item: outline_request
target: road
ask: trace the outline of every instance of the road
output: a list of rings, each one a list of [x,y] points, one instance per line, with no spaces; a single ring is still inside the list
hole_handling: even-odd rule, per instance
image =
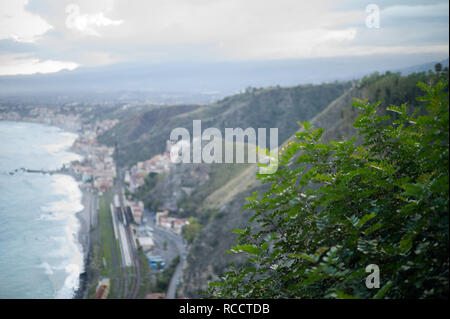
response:
[[[161,256],[164,260],[166,264],[166,267],[170,265],[172,261],[176,256],[180,256],[180,261],[171,279],[166,296],[167,299],[174,299],[176,296],[176,290],[182,274],[182,266],[187,255],[187,249],[184,240],[176,234],[168,230],[158,226],[155,223],[153,214],[146,210],[145,209],[144,216],[146,220],[145,224],[153,228],[153,237],[155,245],[152,254]]]
[[[166,299],[175,299],[176,295],[176,291],[178,284],[181,279],[182,271],[182,267],[184,263],[187,253],[185,244],[182,238],[171,232],[167,230],[163,229],[159,227],[155,227],[155,231],[159,230],[161,233],[166,233],[167,236],[172,239],[176,246],[178,253],[180,257],[180,261],[176,268],[174,273],[171,279],[166,295]]]
[[[184,261],[184,257],[180,257],[180,261],[176,268],[174,273],[169,284],[169,286],[166,295],[166,299],[175,299],[176,297],[176,292],[182,273],[182,268]]]

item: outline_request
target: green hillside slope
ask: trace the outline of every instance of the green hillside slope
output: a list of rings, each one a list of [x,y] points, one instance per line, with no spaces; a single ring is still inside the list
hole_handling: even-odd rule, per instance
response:
[[[200,291],[206,291],[208,281],[215,279],[224,271],[231,262],[240,263],[241,256],[234,254],[225,254],[224,251],[228,250],[234,243],[238,235],[233,233],[233,229],[246,227],[249,216],[247,212],[242,211],[241,207],[245,204],[245,198],[251,195],[256,190],[263,191],[265,186],[260,185],[255,176],[256,166],[251,166],[233,178],[226,184],[211,193],[200,205],[219,210],[219,214],[209,222],[192,245],[184,272],[183,280],[180,291],[180,295],[198,297]],[[416,97],[420,95],[420,91],[416,85],[419,80],[425,81],[429,78],[426,73],[414,74],[405,77],[389,72],[383,75],[373,75],[364,79],[333,101],[310,121],[312,126],[325,128],[325,132],[322,138],[325,141],[333,140],[354,136],[355,132],[352,124],[359,112],[351,106],[354,98],[367,98],[370,102],[381,101],[383,105],[389,105],[397,103],[402,99],[410,105],[417,105]]]
[[[249,127],[258,128],[266,128],[277,127],[279,131],[279,142],[284,141],[297,130],[297,120],[310,120],[330,103],[350,88],[351,82],[340,83],[335,83],[316,85],[307,85],[285,88],[251,89],[244,93],[232,96],[210,105],[189,105],[163,106],[124,119],[112,129],[99,138],[100,142],[109,145],[119,144],[119,165],[129,165],[148,158],[164,151],[165,143],[169,138],[171,130],[178,127],[186,128],[192,133],[192,120],[201,120],[203,129],[210,127],[216,127],[223,131],[225,127],[235,128],[240,127],[244,129]]]

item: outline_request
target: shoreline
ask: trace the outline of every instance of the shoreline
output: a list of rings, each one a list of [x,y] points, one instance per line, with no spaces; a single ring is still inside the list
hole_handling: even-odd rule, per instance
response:
[[[64,131],[69,133],[73,133],[78,135],[80,129],[76,129],[64,126],[65,125],[54,123],[48,123],[44,121],[33,121],[20,119],[18,120],[0,119],[0,121],[5,122],[23,123],[34,124],[39,124],[52,127],[56,127]]]
[[[80,178],[72,171],[64,166],[71,164],[70,163],[64,163],[62,167],[54,171],[49,172],[41,171],[26,171],[33,173],[64,175],[72,177],[76,183],[82,195],[81,198],[81,204],[84,208],[74,214],[78,221],[79,227],[76,235],[76,243],[81,250],[83,257],[83,268],[79,275],[79,280],[78,287],[74,289],[73,295],[71,299],[85,299],[87,292],[87,285],[88,281],[86,269],[89,261],[90,250],[90,235],[92,215],[94,213],[92,210],[92,202],[95,198],[96,195],[84,188]],[[83,157],[87,154],[82,154],[74,149],[72,144],[67,150]]]
[[[84,188],[79,177],[71,171],[67,169],[60,169],[54,173],[71,176],[76,181],[81,192],[82,193],[81,202],[83,209],[76,213],[75,216],[78,220],[79,224],[79,228],[76,235],[77,243],[81,248],[83,256],[83,268],[79,275],[79,281],[78,288],[74,289],[73,295],[71,299],[86,299],[87,285],[88,281],[86,269],[88,264],[91,247],[90,242],[90,235],[92,215],[94,212],[92,211],[93,203],[96,195]],[[72,146],[67,150],[84,157],[86,155],[74,150]]]
[[[79,185],[80,189],[82,193],[82,197],[81,202],[84,208],[80,211],[75,214],[75,215],[78,220],[80,225],[78,230],[77,237],[78,243],[81,247],[83,255],[83,269],[79,276],[79,281],[78,288],[74,290],[74,293],[72,299],[84,299],[86,291],[87,285],[86,270],[88,262],[88,258],[90,251],[90,214],[91,202],[94,195],[84,189]]]
[[[90,241],[91,220],[93,220],[92,215],[96,213],[93,210],[93,203],[92,202],[96,200],[96,195],[85,188],[81,182],[81,178],[68,168],[72,161],[62,164],[60,168],[53,171],[35,171],[22,168],[23,171],[27,171],[31,173],[51,174],[49,175],[57,174],[70,176],[73,178],[82,194],[81,198],[81,202],[83,209],[75,213],[75,216],[79,223],[79,227],[77,233],[73,235],[76,236],[77,245],[81,250],[83,257],[83,261],[82,270],[79,275],[78,287],[74,289],[72,299],[85,299],[87,294],[87,288],[88,280],[86,271],[89,261],[89,257],[91,252]],[[37,121],[22,121],[7,121],[9,122],[38,124],[48,126],[56,127],[65,132],[77,135],[77,139],[80,134],[79,130],[76,131],[63,126],[50,123],[44,123]],[[83,158],[87,155],[73,147],[76,139],[71,143],[73,144],[66,148],[66,151],[79,155]],[[20,169],[16,169],[17,170],[8,174],[14,174]]]
[[[83,257],[83,268],[79,275],[78,287],[74,289],[73,295],[71,299],[85,299],[87,294],[87,285],[88,281],[86,269],[89,261],[89,257],[91,248],[90,244],[91,216],[95,212],[92,212],[92,202],[96,195],[91,192],[84,187],[80,177],[67,167],[72,161],[63,164],[59,169],[52,171],[43,171],[37,170],[37,171],[22,169],[29,172],[29,173],[54,174],[64,175],[72,177],[76,183],[82,195],[81,198],[81,204],[84,208],[74,214],[78,221],[79,227],[76,235],[76,244],[81,250]],[[87,155],[73,148],[73,144],[65,150],[67,151],[76,154],[83,158]],[[78,135],[81,132],[75,132],[58,126],[63,131]]]

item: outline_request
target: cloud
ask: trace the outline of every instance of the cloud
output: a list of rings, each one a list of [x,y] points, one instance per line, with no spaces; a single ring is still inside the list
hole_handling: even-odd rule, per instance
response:
[[[21,54],[17,54],[13,55],[0,55],[0,75],[30,74],[39,73],[49,73],[56,72],[60,71],[64,69],[69,70],[73,70],[79,66],[78,63],[53,60],[44,60],[44,61]]]
[[[100,34],[95,27],[117,26],[122,24],[124,20],[113,20],[109,18],[105,17],[104,13],[100,12],[93,14],[80,13],[80,6],[77,4],[72,3],[72,4],[67,5],[65,11],[68,15],[65,21],[67,28],[76,30],[86,35],[96,36],[100,36]]]
[[[220,43],[220,48],[224,53],[224,58],[229,57],[238,58],[242,56],[253,59],[267,59],[267,57],[274,59],[296,58],[323,57],[335,56],[337,51],[341,44],[345,42],[350,43],[355,39],[357,32],[356,28],[347,28],[345,29],[318,29],[302,30],[291,32],[277,32],[255,36],[250,39],[238,39],[234,41],[224,42]]]
[[[0,10],[0,23],[6,24],[6,28],[0,28],[0,39],[33,39],[35,47],[22,47],[27,54],[34,48],[35,55],[30,56],[41,61],[73,61],[78,64],[91,66],[130,61],[158,62],[163,61],[199,61],[284,59],[344,56],[358,56],[376,54],[403,54],[413,52],[428,52],[448,55],[448,1],[408,0],[377,0],[381,11],[381,25],[379,29],[370,29],[365,26],[367,1],[347,0],[340,2],[333,0],[318,0],[307,2],[296,0],[131,0],[30,0],[28,4],[24,1],[4,1],[0,3],[16,13],[15,23],[9,23]],[[26,28],[27,32],[10,31],[25,21],[43,22],[47,27]],[[19,53],[21,47],[5,43],[0,53]]]
[[[0,40],[5,39],[12,39],[18,42],[26,42],[33,43],[49,30],[54,28],[38,15],[29,12],[24,9],[29,2],[26,0],[16,0],[12,1],[8,0],[0,0]]]
[[[411,19],[423,18],[425,17],[429,18],[446,17],[448,20],[449,2],[443,3],[432,4],[426,5],[397,5],[389,6],[385,8],[381,11],[381,15],[385,18],[389,19],[393,19],[397,18],[404,17]]]

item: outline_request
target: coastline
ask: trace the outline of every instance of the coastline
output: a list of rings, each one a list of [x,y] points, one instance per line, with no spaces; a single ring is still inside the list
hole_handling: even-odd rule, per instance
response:
[[[77,234],[77,238],[78,244],[81,248],[83,255],[83,270],[80,274],[78,288],[74,290],[72,299],[85,299],[87,292],[87,282],[88,280],[86,270],[89,261],[89,257],[91,248],[90,243],[90,232],[95,215],[96,205],[96,195],[84,188],[82,183],[80,183],[81,179],[69,169],[60,169],[55,173],[71,176],[76,181],[81,192],[82,193],[81,202],[83,209],[76,213],[75,215],[79,222],[79,228]],[[78,152],[71,146],[68,151],[75,153],[84,157],[86,155]]]
[[[77,244],[81,249],[83,256],[83,270],[80,272],[78,286],[74,291],[71,299],[85,299],[87,294],[87,283],[88,281],[86,269],[89,261],[90,249],[90,232],[94,217],[96,208],[96,195],[85,188],[81,182],[81,178],[74,173],[71,169],[66,168],[66,166],[72,162],[64,163],[62,167],[57,170],[50,172],[37,171],[34,173],[51,174],[56,174],[69,176],[73,178],[82,194],[81,199],[81,204],[84,208],[74,214],[80,224],[76,236],[77,240]],[[66,150],[68,151],[84,157],[86,155],[78,151],[72,145]],[[70,132],[78,135],[80,132]]]
[[[90,235],[91,227],[96,226],[93,225],[96,212],[96,201],[96,195],[84,188],[82,183],[80,183],[81,178],[72,172],[65,172],[76,180],[79,188],[82,193],[82,197],[81,202],[83,209],[75,214],[79,221],[78,240],[79,245],[81,245],[83,254],[83,270],[79,276],[79,283],[78,287],[74,292],[72,299],[87,299],[87,286],[88,282],[87,273],[87,268],[91,251],[91,240]],[[87,155],[74,148],[73,144],[69,147],[69,151],[84,157]],[[81,132],[70,132],[78,135]]]
[[[96,204],[96,195],[85,188],[81,182],[81,177],[74,173],[71,169],[67,168],[71,163],[72,161],[63,163],[61,167],[53,171],[29,170],[25,168],[21,168],[21,170],[31,173],[50,174],[50,175],[57,174],[70,176],[75,180],[82,195],[81,198],[81,203],[84,208],[74,214],[77,219],[79,224],[77,233],[75,235],[77,240],[77,244],[83,255],[83,267],[81,272],[79,275],[78,287],[73,290],[72,299],[84,299],[87,295],[87,286],[88,280],[86,270],[88,265],[90,252],[91,252],[90,241],[90,231],[93,223],[95,223]],[[75,134],[79,137],[80,131],[76,131],[62,125],[57,125],[50,123],[44,123],[37,121],[8,121],[6,122],[29,123],[34,123],[49,126],[57,127],[64,132]],[[74,148],[75,139],[72,144],[66,148],[66,151],[79,155],[84,158],[87,155]],[[19,169],[15,171],[10,172],[10,174],[15,174]]]
[[[79,276],[79,283],[78,287],[74,292],[72,299],[84,299],[85,297],[87,280],[86,275],[86,269],[88,261],[88,257],[90,252],[90,215],[91,203],[94,195],[80,187],[82,194],[82,198],[81,202],[84,208],[80,211],[75,214],[79,222],[79,227],[77,236],[79,245],[81,246],[83,254],[83,270]]]

